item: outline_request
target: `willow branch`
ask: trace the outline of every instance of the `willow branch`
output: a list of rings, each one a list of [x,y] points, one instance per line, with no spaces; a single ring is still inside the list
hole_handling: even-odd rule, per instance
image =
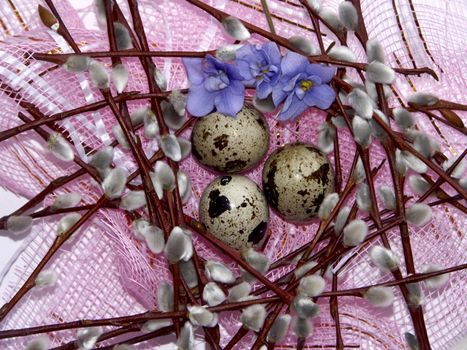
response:
[[[0,310],[0,322],[4,319],[13,308],[22,298],[25,294],[35,286],[35,280],[39,274],[53,256],[59,249],[72,235],[75,232],[104,205],[107,201],[106,197],[101,197],[94,207],[88,211],[66,232],[56,238],[51,247],[19,290],[10,301],[4,304]]]
[[[97,319],[92,320],[88,319],[74,321],[20,329],[0,330],[0,339],[28,336],[33,334],[46,333],[79,328],[86,328],[100,326],[106,326],[125,327],[136,323],[140,323],[152,320],[177,319],[186,319],[188,315],[186,310],[181,311],[176,311],[166,312],[152,311],[126,316]],[[279,297],[274,296],[257,299],[223,304],[217,306],[207,307],[207,310],[216,313],[227,311],[237,311],[254,304],[262,304],[280,301]]]

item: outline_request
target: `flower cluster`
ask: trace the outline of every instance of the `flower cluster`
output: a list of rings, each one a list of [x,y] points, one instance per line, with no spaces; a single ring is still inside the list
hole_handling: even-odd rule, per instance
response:
[[[200,117],[204,116],[215,110],[223,114],[234,116],[239,112],[244,103],[245,88],[251,88],[256,89],[256,99],[261,100],[271,99],[275,107],[282,106],[277,118],[284,121],[294,119],[310,107],[316,107],[322,109],[328,109],[335,99],[335,92],[328,84],[336,73],[334,68],[318,64],[311,64],[306,57],[291,51],[282,56],[277,45],[271,41],[260,45],[246,44],[235,52],[235,59],[231,62],[225,62],[208,54],[205,58],[187,58],[183,59],[189,80],[191,84],[187,99],[187,109],[193,116]]]

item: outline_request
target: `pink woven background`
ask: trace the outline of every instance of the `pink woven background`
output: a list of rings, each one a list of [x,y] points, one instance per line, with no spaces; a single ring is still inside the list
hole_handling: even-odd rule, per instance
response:
[[[50,265],[59,275],[58,284],[51,290],[29,293],[2,325],[3,330],[87,318],[103,318],[141,312],[156,307],[154,297],[159,283],[170,278],[165,257],[153,255],[136,239],[123,214],[116,211],[101,211],[80,233],[74,243],[65,245]],[[400,95],[406,96],[413,92],[412,85],[419,91],[431,91],[446,100],[467,103],[465,92],[467,78],[465,39],[467,35],[467,2],[460,0],[442,1],[412,0],[424,40],[420,37],[408,0],[390,0],[362,0],[362,7],[369,36],[380,39],[392,66],[412,67],[412,63],[433,68],[440,77],[440,83],[427,76],[406,78],[399,76],[394,85]],[[89,96],[81,86],[91,82],[86,74],[72,74],[61,69],[45,72],[50,64],[32,61],[26,66],[25,59],[30,53],[61,49],[65,52],[70,51],[41,25],[36,11],[38,2],[16,0],[0,7],[0,19],[3,24],[0,36],[0,79],[19,91],[25,99],[36,104],[47,115],[101,99],[96,90]],[[149,42],[153,50],[203,50],[216,48],[232,41],[224,35],[219,23],[182,0],[139,1]],[[0,145],[0,186],[26,197],[32,197],[55,178],[77,170],[76,166],[58,162],[45,152],[44,142],[31,130]],[[413,328],[401,296],[396,293],[397,298],[391,313],[382,313],[364,302],[355,302],[355,298],[341,298],[339,303],[344,342],[362,349],[405,349],[403,333]],[[449,206],[438,206],[434,213],[432,222],[421,228],[410,227],[416,270],[426,263],[437,263],[446,267],[465,263],[467,222],[462,213]],[[449,349],[467,334],[465,271],[452,274],[447,287],[427,294],[424,313],[433,350]],[[0,299],[1,305],[11,298],[47,251],[53,241],[58,217],[36,220],[32,233],[25,240],[25,248],[15,259],[6,273],[7,289]],[[112,140],[111,127],[115,122],[108,108],[68,119],[62,125],[76,141],[98,148]],[[66,1],[55,2],[75,40],[83,51],[108,49],[106,33],[101,29],[88,30],[84,24],[94,22],[94,6],[77,11]],[[270,238],[264,253],[274,261],[311,239],[318,225],[295,226],[278,219],[271,211]],[[299,140],[316,143],[317,127],[324,121],[324,112],[309,111],[296,123],[278,127],[274,115],[268,115],[271,137],[270,152],[284,143]],[[273,20],[278,34],[285,37],[301,35],[314,39],[307,14],[291,0],[268,0],[271,12],[288,20]],[[366,248],[356,252],[359,256],[340,274],[339,289],[347,289],[386,281],[391,277],[370,266]],[[462,152],[466,145],[465,138],[443,125],[420,116],[417,126],[437,139],[443,153],[449,157]],[[253,0],[235,1],[209,0],[213,6],[267,29],[265,16],[257,10],[261,2]],[[190,157],[180,167],[192,176],[194,194],[184,210],[197,218],[197,206],[202,190],[215,176],[200,168]],[[315,333],[307,342],[322,348],[335,342],[334,324],[328,310],[328,303],[321,302],[321,316],[314,319]],[[170,89],[187,87],[183,66],[179,59],[155,59],[157,66],[168,75]],[[0,90],[0,130],[20,124],[17,104]],[[94,201],[101,195],[100,186],[83,176],[65,189],[82,193],[84,203]],[[128,90],[146,90],[144,74],[137,59],[123,59],[130,73]],[[354,142],[346,130],[339,129],[345,181],[354,153]],[[221,316],[223,346],[240,326],[237,312]],[[194,241],[200,256],[211,259],[229,261],[195,235]],[[10,341],[0,341],[0,349],[23,349],[28,337]],[[371,148],[372,165],[376,167],[385,156],[376,141]],[[394,230],[388,234],[392,247],[403,260],[398,231]],[[348,45],[356,52],[359,62],[365,62],[366,55],[352,35]],[[118,151],[116,162],[134,170],[131,155]],[[52,341],[55,345],[75,338],[75,331],[63,331]],[[383,168],[376,180],[377,186],[390,183],[388,168]],[[260,183],[261,166],[246,175]],[[266,276],[273,280],[286,271],[278,269]],[[151,349],[157,342],[139,344],[138,349]],[[337,9],[338,1],[324,1],[326,6]],[[333,39],[332,34],[324,30],[328,45]],[[139,102],[130,104],[130,112],[143,104]],[[118,1],[129,19],[125,1]],[[87,159],[84,150],[77,147],[80,157]],[[402,38],[397,17],[404,33]],[[466,123],[467,115],[459,113]],[[290,338],[283,344],[294,344]],[[147,144],[153,151],[157,145]]]

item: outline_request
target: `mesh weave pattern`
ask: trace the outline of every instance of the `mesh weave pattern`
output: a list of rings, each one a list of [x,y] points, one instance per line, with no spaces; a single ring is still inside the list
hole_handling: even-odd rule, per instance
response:
[[[88,318],[102,318],[141,312],[156,307],[154,297],[159,283],[170,278],[165,258],[151,253],[135,238],[124,214],[116,211],[101,211],[79,234],[75,242],[64,246],[49,265],[59,273],[59,282],[53,291],[30,292],[1,327],[7,329]],[[386,49],[388,60],[393,67],[430,66],[440,75],[440,83],[426,76],[399,77],[393,87],[401,97],[416,90],[434,91],[445,99],[465,103],[465,49],[462,44],[466,34],[467,3],[461,0],[443,1],[413,0],[362,0],[362,7],[369,36],[378,38]],[[60,69],[46,70],[53,66],[30,58],[31,52],[70,51],[53,36],[44,30],[36,14],[37,2],[11,1],[17,12],[10,5],[1,7],[0,79],[21,94],[21,98],[35,104],[46,115],[102,99],[96,90],[89,96],[82,87],[91,84],[87,74],[72,74]],[[233,42],[222,33],[220,24],[184,1],[139,1],[151,50],[208,50]],[[76,171],[76,166],[56,162],[44,149],[44,143],[32,130],[0,144],[0,185],[23,196],[32,197],[55,178]],[[348,347],[363,349],[404,349],[403,332],[412,330],[411,320],[401,297],[398,293],[392,314],[384,314],[365,303],[350,297],[339,298],[339,304],[344,342]],[[448,267],[465,262],[467,222],[461,212],[449,206],[437,206],[431,223],[422,228],[409,228],[417,272],[427,261]],[[447,349],[467,334],[467,309],[464,284],[465,272],[453,274],[448,285],[441,290],[427,294],[424,312],[432,349]],[[8,282],[1,297],[1,303],[8,301],[30,274],[52,243],[58,217],[36,223],[22,251],[6,273]],[[86,160],[85,144],[94,150],[110,142],[112,127],[115,123],[108,108],[68,119],[59,125],[67,130],[80,156]],[[264,252],[274,261],[309,241],[318,227],[316,223],[306,226],[296,226],[286,223],[271,213],[268,242]],[[279,126],[274,115],[267,116],[271,132],[270,153],[280,145],[297,140],[316,143],[317,127],[325,120],[324,112],[309,110],[297,123]],[[314,40],[308,16],[293,0],[269,0],[269,5],[273,14],[277,33],[282,36],[303,35]],[[371,265],[365,248],[354,252],[358,255],[339,275],[339,289],[348,289],[391,280],[389,275],[380,273]],[[73,37],[82,50],[105,50],[108,46],[104,31],[88,31],[68,2],[56,2]],[[466,145],[460,134],[442,124],[420,116],[418,127],[439,140],[442,151],[447,155],[459,153]],[[266,29],[267,24],[258,0],[209,0],[212,5]],[[310,348],[332,348],[335,343],[335,330],[327,301],[320,301],[321,315],[314,321],[315,333],[308,341]],[[192,176],[194,194],[184,211],[197,218],[197,204],[204,188],[215,176],[203,169],[189,157],[180,167]],[[188,86],[180,59],[154,59],[156,65],[169,76],[169,88],[182,88]],[[0,125],[3,130],[21,123],[16,114],[23,109],[1,87]],[[82,193],[84,203],[94,201],[102,193],[97,185],[83,176],[66,186],[66,190]],[[348,176],[355,148],[354,143],[347,131],[339,129],[340,146],[344,179]],[[130,73],[128,91],[146,89],[145,77],[137,59],[123,59]],[[222,314],[221,323],[224,329],[223,346],[239,328],[238,313]],[[195,245],[200,256],[209,259],[230,261],[195,235]],[[403,260],[399,233],[395,229],[387,232],[391,245]],[[22,349],[29,338],[0,342],[1,349]],[[378,165],[385,157],[383,149],[375,143],[371,152],[372,167]],[[129,153],[117,152],[117,164],[134,169]],[[365,55],[352,34],[348,44],[357,54],[359,62],[365,62]],[[76,332],[64,331],[52,339],[55,345],[72,340]],[[385,164],[376,180],[377,186],[390,182],[389,169]],[[247,175],[259,184],[261,165]],[[278,268],[266,276],[273,281],[287,270]],[[324,29],[326,45],[335,40],[332,33]],[[324,5],[336,9],[339,1],[329,0]],[[131,102],[130,111],[141,106],[143,102]],[[81,9],[80,15],[88,15],[92,8]],[[129,18],[126,4],[121,2],[124,13]],[[147,342],[137,348],[150,349]],[[294,338],[283,341],[293,346]],[[391,103],[395,106],[398,99],[392,98]]]

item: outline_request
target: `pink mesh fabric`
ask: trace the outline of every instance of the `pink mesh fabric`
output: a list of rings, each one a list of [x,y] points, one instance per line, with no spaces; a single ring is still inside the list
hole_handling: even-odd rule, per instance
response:
[[[156,308],[154,297],[159,283],[171,278],[165,258],[153,255],[134,235],[123,213],[115,211],[101,211],[80,233],[75,242],[64,246],[49,265],[59,273],[59,284],[51,290],[29,293],[0,327],[8,329],[76,320],[120,316]],[[369,36],[378,38],[386,49],[388,62],[394,67],[429,66],[441,77],[439,83],[427,76],[398,77],[394,87],[400,96],[407,96],[414,91],[431,91],[447,100],[466,103],[465,47],[467,4],[464,0],[439,1],[417,0],[362,0],[362,7]],[[60,69],[46,71],[52,65],[30,59],[31,52],[57,51],[62,44],[42,26],[36,13],[37,2],[13,0],[0,9],[0,79],[48,114],[102,99],[96,90],[87,98],[82,86],[90,81],[87,74],[73,74]],[[214,19],[182,0],[138,1],[152,50],[209,50],[231,42]],[[77,166],[56,162],[44,149],[44,143],[33,130],[0,144],[0,185],[25,197],[32,197],[55,178],[77,170]],[[392,314],[384,314],[363,302],[351,297],[339,298],[339,304],[344,342],[349,347],[363,349],[404,349],[403,332],[413,331],[411,321],[401,297],[398,293]],[[450,206],[437,206],[431,223],[421,228],[409,228],[417,271],[426,263],[435,263],[448,267],[465,263],[467,222],[462,213]],[[452,274],[447,287],[427,294],[423,312],[433,350],[449,349],[467,334],[465,272]],[[36,222],[23,247],[5,273],[0,303],[8,302],[52,244],[58,217]],[[108,108],[71,118],[61,124],[74,140],[98,149],[112,139],[111,128],[115,123]],[[312,239],[318,224],[297,226],[286,223],[271,213],[270,236],[264,252],[273,262]],[[81,19],[93,22],[93,7],[74,9],[67,1],[55,2],[73,37],[84,52],[108,49],[106,33],[94,25],[92,30],[87,29]],[[279,126],[274,115],[267,115],[271,134],[270,153],[280,145],[297,140],[316,143],[317,127],[324,121],[325,113],[309,110],[297,123]],[[303,35],[315,41],[308,16],[295,0],[268,0],[277,32],[281,36]],[[366,249],[355,250],[356,257],[339,275],[339,289],[353,288],[390,280],[390,276],[370,265]],[[418,127],[438,140],[444,154],[452,156],[460,153],[467,146],[461,134],[436,121],[419,116]],[[261,2],[253,0],[209,0],[211,5],[267,29],[266,17],[259,11]],[[321,300],[321,316],[314,320],[315,334],[307,340],[310,347],[326,349],[335,343],[335,331],[327,300]],[[201,192],[215,176],[203,169],[190,157],[180,165],[190,175],[193,183],[193,196],[184,209],[187,214],[197,217],[197,207]],[[180,59],[155,59],[156,64],[169,78],[169,89],[187,87],[187,82]],[[16,114],[22,108],[0,88],[0,126],[2,130],[21,124]],[[82,176],[64,189],[81,193],[85,202],[95,201],[101,194],[99,185]],[[351,164],[355,146],[347,130],[339,129],[341,157],[345,181]],[[144,75],[137,59],[123,59],[130,73],[128,90],[147,91]],[[222,336],[221,345],[225,345],[240,326],[238,312],[221,316]],[[195,235],[194,242],[200,257],[222,261],[236,268],[228,259]],[[376,167],[385,157],[383,149],[376,142],[371,148],[371,164]],[[1,349],[23,349],[29,337],[0,342]],[[74,339],[76,331],[58,332],[52,340],[54,345]],[[403,260],[398,230],[387,233],[392,246]],[[357,54],[359,63],[366,61],[364,52],[351,33],[349,45]],[[116,163],[134,169],[130,154],[118,151]],[[390,183],[389,169],[385,163],[376,180],[377,186]],[[246,175],[260,184],[261,165]],[[279,278],[287,269],[277,269],[266,276],[272,280]],[[326,45],[334,40],[333,35],[324,29]],[[339,1],[328,0],[323,5],[336,9]],[[150,349],[156,342],[145,342],[137,349]],[[294,346],[296,340],[290,336],[282,344]],[[130,110],[138,108],[144,102],[131,102]],[[80,156],[86,160],[86,151],[77,147]],[[245,349],[252,340],[251,336],[242,343]],[[124,13],[129,18],[126,4],[121,2]],[[398,101],[393,97],[391,104],[396,107]],[[465,122],[466,113],[459,113]]]

